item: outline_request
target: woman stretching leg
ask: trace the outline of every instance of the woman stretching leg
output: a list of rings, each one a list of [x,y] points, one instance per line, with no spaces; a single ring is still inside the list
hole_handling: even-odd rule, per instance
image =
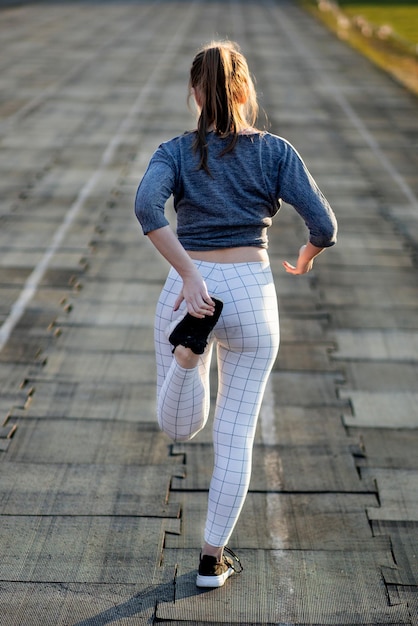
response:
[[[205,426],[209,411],[209,367],[212,350],[216,345],[219,381],[214,420],[214,467],[209,493],[206,526],[197,579],[197,586],[220,587],[234,571],[234,561],[223,552],[240,514],[247,492],[251,474],[251,457],[257,419],[267,380],[277,354],[279,339],[277,300],[267,253],[267,230],[280,207],[281,199],[294,206],[309,228],[309,241],[300,248],[296,266],[283,262],[286,271],[295,275],[309,272],[317,255],[336,242],[336,221],[332,210],[294,147],[281,137],[256,130],[257,100],[246,61],[236,45],[230,42],[214,42],[200,51],[193,61],[190,76],[190,93],[195,99],[199,116],[197,129],[162,144],[154,154],[137,191],[135,211],[144,232],[172,267],[158,302],[155,327],[157,371],[157,411],[160,427],[175,441],[188,441]],[[165,204],[170,195],[174,195],[174,205],[177,212],[177,237],[172,231],[165,216]]]
[[[251,456],[257,418],[266,383],[278,350],[279,330],[276,293],[269,266],[259,262],[235,264],[219,264],[197,261],[196,264],[211,292],[223,302],[222,314],[211,336],[210,345],[203,355],[193,360],[190,368],[187,363],[179,364],[180,359],[172,358],[171,350],[168,346],[165,331],[173,315],[173,304],[181,287],[181,279],[175,270],[171,271],[157,308],[156,345],[158,368],[158,417],[161,428],[175,441],[190,440],[205,426],[209,410],[208,372],[213,343],[216,342],[219,375],[214,424],[214,470],[209,493],[208,515],[204,540],[213,547],[224,546],[228,541],[239,515],[246,495],[251,474]],[[188,349],[183,348],[186,358],[190,357]]]

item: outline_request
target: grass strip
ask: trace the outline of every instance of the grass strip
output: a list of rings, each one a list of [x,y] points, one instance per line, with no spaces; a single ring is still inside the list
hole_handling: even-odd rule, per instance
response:
[[[384,2],[341,0],[338,4],[329,0],[301,0],[302,4],[312,13],[327,25],[341,39],[345,41],[391,75],[398,81],[407,87],[414,93],[418,95],[418,46],[414,43],[418,26],[418,2],[411,0],[396,4],[392,0]],[[398,9],[402,9],[402,22],[412,24],[409,33],[410,40],[400,36],[395,28],[394,9]],[[401,33],[406,34],[407,27]]]
[[[339,0],[338,4],[345,14],[351,18],[358,16],[362,16],[377,29],[382,28],[390,30],[394,36],[403,39],[406,45],[410,45],[417,49],[418,43],[418,0],[400,0],[396,2],[393,0],[381,1],[383,0],[365,0],[361,1],[349,0]]]

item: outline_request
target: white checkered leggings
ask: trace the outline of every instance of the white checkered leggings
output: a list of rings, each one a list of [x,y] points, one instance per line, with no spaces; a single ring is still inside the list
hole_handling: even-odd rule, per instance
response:
[[[209,384],[210,362],[213,346],[217,344],[218,388],[214,417],[213,441],[214,445],[214,468],[209,492],[207,520],[205,530],[205,541],[214,546],[226,545],[237,521],[246,497],[251,475],[252,450],[257,420],[267,380],[277,355],[279,343],[279,323],[276,293],[270,266],[260,262],[225,264],[195,261],[206,283],[210,294],[222,300],[224,304],[221,316],[209,339],[209,344],[196,369],[184,369],[177,364],[165,333],[167,326],[180,314],[173,311],[173,306],[182,286],[181,279],[175,270],[171,269],[157,306],[155,332],[157,368],[157,412],[160,428],[176,441],[191,440],[204,426],[208,418],[210,397]]]

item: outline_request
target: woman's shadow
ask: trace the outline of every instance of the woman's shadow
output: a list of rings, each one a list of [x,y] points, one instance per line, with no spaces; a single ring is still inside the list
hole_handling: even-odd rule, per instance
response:
[[[176,601],[186,598],[190,598],[207,593],[210,589],[200,589],[195,586],[195,572],[190,572],[175,578],[173,581],[154,586],[150,586],[139,592],[123,602],[91,617],[82,620],[72,625],[75,626],[104,626],[123,618],[138,616],[145,613],[149,615],[149,624],[155,623],[154,622],[158,605],[165,602],[175,604]]]

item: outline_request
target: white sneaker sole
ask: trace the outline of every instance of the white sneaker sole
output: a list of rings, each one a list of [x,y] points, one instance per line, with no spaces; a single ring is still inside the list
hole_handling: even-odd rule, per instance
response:
[[[180,311],[179,317],[178,317],[168,324],[169,325],[165,328],[164,333],[168,341],[171,334],[178,324],[183,320],[187,313],[187,309],[181,312]]]
[[[215,576],[206,576],[198,574],[196,581],[196,586],[203,588],[217,588],[223,586],[226,580],[234,573],[234,569],[231,567],[221,575]]]

